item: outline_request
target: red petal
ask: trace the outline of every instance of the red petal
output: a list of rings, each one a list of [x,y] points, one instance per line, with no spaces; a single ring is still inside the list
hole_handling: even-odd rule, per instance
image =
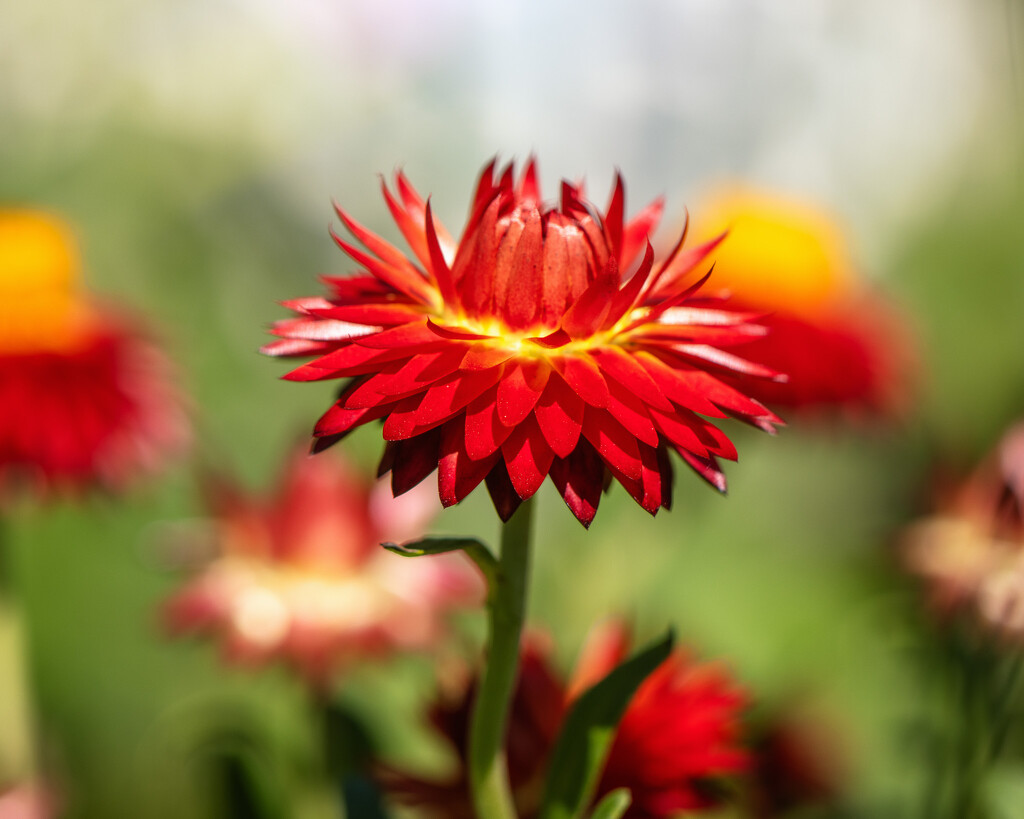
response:
[[[561,327],[574,339],[586,339],[591,337],[601,325],[609,310],[618,288],[618,283],[607,277],[602,277],[595,280],[580,296],[563,317]]]
[[[357,325],[363,325],[379,330],[383,327],[415,322],[423,318],[425,307],[419,304],[381,303],[371,304],[352,303],[338,305],[330,304],[326,307],[320,307],[310,310],[311,314],[322,319],[333,319],[341,323],[347,322]]]
[[[632,354],[615,345],[592,349],[591,354],[604,374],[608,375],[646,403],[665,411],[669,411],[673,408],[654,380]]]
[[[624,215],[624,186],[621,173],[616,172],[612,195],[603,219],[603,223],[608,246],[613,256],[621,266],[622,260],[622,250]]]
[[[340,237],[331,229],[330,234],[337,245],[356,262],[381,281],[397,291],[420,303],[435,305],[438,301],[437,292],[418,270],[403,256],[404,264],[400,265],[383,261],[360,250]]]
[[[379,331],[382,327],[371,324],[359,324],[345,321],[316,318],[301,318],[276,322],[272,328],[271,333],[286,338],[296,338],[317,341],[329,341],[340,342],[370,335]]]
[[[359,409],[347,409],[339,401],[330,407],[319,419],[314,429],[314,435],[318,437],[333,435],[343,435],[360,425],[381,417],[387,413],[389,405]]]
[[[695,415],[685,410],[677,411],[671,414],[661,413],[656,410],[652,409],[650,414],[659,431],[670,441],[677,450],[683,448],[703,457],[709,454],[706,444],[697,432],[704,422]]]
[[[647,445],[657,447],[659,443],[658,434],[645,407],[644,403],[627,390],[617,386],[611,389],[608,407],[608,411],[628,432]]]
[[[542,225],[540,213],[535,207],[525,211],[524,229],[516,248],[509,275],[504,308],[505,321],[511,330],[524,330],[533,326],[537,320],[542,298],[543,280],[542,276],[543,264]]]
[[[447,349],[438,351],[415,354],[387,379],[381,383],[380,392],[385,395],[395,396],[415,391],[424,391],[430,386],[451,375],[457,370],[464,353],[462,349]]]
[[[582,429],[582,434],[597,450],[603,460],[633,480],[639,480],[641,476],[641,466],[638,443],[635,437],[624,428],[609,412],[588,406],[585,411]]]
[[[708,374],[691,368],[683,369],[676,369],[649,352],[641,351],[637,353],[637,360],[658,385],[663,394],[676,403],[689,409],[713,417],[724,417],[725,415],[713,402],[702,382],[706,379],[718,381]]]
[[[502,366],[484,370],[457,374],[431,387],[424,396],[417,410],[417,424],[429,424],[449,418],[495,384],[501,376]]]
[[[556,455],[562,458],[569,456],[579,442],[585,403],[576,395],[559,375],[550,376],[544,392],[534,409],[534,413],[542,433]]]
[[[502,453],[510,479],[518,495],[524,500],[530,498],[539,489],[551,466],[554,455],[532,416],[515,428],[502,446]]]
[[[438,465],[438,479],[439,495],[444,506],[451,506],[465,498],[486,476],[498,462],[499,455],[495,452],[485,458],[473,461],[468,455],[465,447],[466,439],[463,419],[457,419],[443,426],[440,449],[440,459]]]
[[[498,347],[476,344],[471,346],[469,351],[463,359],[460,369],[467,370],[488,369],[509,360],[516,355],[515,351],[503,346]]]
[[[260,352],[265,355],[276,357],[293,357],[313,355],[330,350],[333,345],[323,342],[308,341],[304,339],[285,339],[278,341],[272,342],[261,347]]]
[[[512,431],[512,427],[504,426],[498,418],[496,403],[496,387],[484,393],[469,404],[466,410],[465,432],[467,453],[474,459],[483,459],[497,450]]]
[[[471,317],[478,317],[491,309],[494,299],[495,266],[500,242],[504,233],[498,230],[497,223],[501,201],[495,198],[483,213],[479,226],[461,242],[452,267],[452,273],[464,308]]]
[[[607,385],[595,361],[585,353],[555,357],[551,361],[573,391],[588,404],[595,407],[602,407],[607,406],[609,394]]]
[[[428,327],[427,319],[387,329],[359,341],[360,346],[369,347],[379,349],[410,348],[409,352],[423,352],[431,348],[437,348],[446,344],[445,340]]]
[[[511,427],[517,425],[527,417],[539,400],[550,374],[550,366],[546,363],[528,359],[523,359],[507,367],[498,385],[496,399],[499,418],[504,425]]]
[[[623,240],[620,258],[620,267],[627,271],[647,241],[650,235],[655,229],[663,213],[664,201],[662,197],[658,197],[626,224],[623,234]]]
[[[427,242],[431,260],[431,268],[444,304],[453,308],[457,307],[459,303],[451,272],[441,247],[431,209],[431,205],[428,199],[425,213]]]

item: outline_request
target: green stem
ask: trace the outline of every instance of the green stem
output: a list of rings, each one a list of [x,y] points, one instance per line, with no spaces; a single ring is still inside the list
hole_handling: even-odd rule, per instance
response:
[[[515,819],[516,813],[509,783],[504,744],[509,709],[518,669],[520,636],[524,619],[528,579],[532,501],[525,501],[502,528],[500,557],[488,597],[489,630],[486,662],[472,714],[469,743],[469,773],[473,801],[478,819]]]

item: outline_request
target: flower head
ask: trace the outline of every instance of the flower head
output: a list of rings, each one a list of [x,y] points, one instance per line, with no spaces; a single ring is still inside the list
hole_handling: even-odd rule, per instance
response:
[[[680,652],[675,652],[640,686],[623,715],[597,788],[596,800],[621,786],[630,789],[633,803],[625,815],[629,819],[666,819],[684,811],[704,810],[722,802],[718,781],[748,768],[749,756],[740,746],[740,713],[747,699],[721,667],[693,662]],[[574,699],[626,657],[629,641],[622,624],[612,623],[593,632],[570,680],[565,683],[551,667],[549,643],[534,636],[523,647],[521,671],[513,699],[506,745],[510,780],[519,817],[535,817],[550,755],[562,723]],[[395,798],[432,816],[456,819],[472,817],[466,774],[467,749],[464,743],[473,691],[468,686],[460,695],[434,708],[432,723],[451,744],[458,758],[458,770],[446,781],[429,781],[387,769],[382,772],[383,785]]]
[[[965,611],[993,632],[1017,640],[1024,639],[1024,424],[1019,423],[1007,432],[994,450],[965,481],[941,500],[935,514],[916,523],[903,534],[901,541],[902,558],[909,571],[924,581],[931,606],[941,617]]]
[[[294,380],[350,379],[316,426],[317,450],[330,445],[358,425],[380,418],[388,445],[380,469],[391,472],[395,494],[403,493],[437,469],[440,499],[446,506],[459,502],[484,480],[503,520],[548,477],[584,526],[592,521],[609,472],[651,514],[670,503],[672,471],[667,452],[673,448],[693,470],[721,490],[725,485],[718,458],[735,459],[735,450],[728,438],[707,419],[731,415],[768,430],[780,419],[721,376],[774,378],[776,373],[724,349],[762,335],[747,313],[726,311],[696,295],[704,280],[690,275],[718,240],[684,252],[681,239],[669,255],[657,262],[646,237],[660,219],[661,202],[654,202],[629,221],[624,220],[624,184],[617,178],[608,208],[601,212],[585,198],[581,187],[564,183],[557,207],[542,201],[533,161],[516,182],[511,165],[496,175],[493,162],[482,173],[461,240],[456,243],[401,173],[396,178],[397,196],[382,185],[387,206],[413,252],[415,261],[337,208],[340,219],[365,250],[335,234],[336,243],[362,268],[356,276],[326,279],[331,295],[286,302],[300,317],[278,322],[273,331],[282,339],[265,347],[268,354],[317,357],[285,376]]]
[[[337,666],[355,658],[428,647],[442,635],[442,613],[456,606],[475,604],[482,598],[482,582],[471,565],[458,554],[410,561],[379,548],[381,540],[417,537],[437,508],[436,498],[418,491],[396,500],[383,484],[370,487],[354,477],[341,460],[294,454],[286,465],[278,491],[269,499],[252,498],[225,481],[213,482],[207,490],[216,558],[169,601],[166,614],[173,631],[202,631],[220,634],[229,657],[244,664],[284,658],[315,682],[324,682]]]
[[[712,237],[727,229],[730,234],[714,251],[714,286],[732,293],[728,304],[734,309],[753,309],[768,313],[760,322],[770,331],[747,346],[746,355],[788,374],[786,382],[751,381],[745,392],[765,402],[804,411],[838,409],[851,413],[893,414],[908,404],[912,351],[905,325],[892,306],[858,279],[844,235],[835,219],[809,205],[773,195],[735,188],[715,194],[701,211],[701,235]]]
[[[131,322],[84,299],[77,289],[78,258],[67,227],[51,216],[29,211],[0,211],[0,484],[16,478],[39,486],[100,484],[109,487],[122,487],[141,470],[158,467],[169,453],[181,449],[188,439],[188,426],[181,397],[172,383],[170,362]]]

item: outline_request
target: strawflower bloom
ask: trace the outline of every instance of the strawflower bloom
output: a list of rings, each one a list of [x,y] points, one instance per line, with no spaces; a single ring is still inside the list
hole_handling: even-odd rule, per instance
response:
[[[758,321],[770,330],[744,350],[747,356],[789,375],[785,382],[751,381],[744,388],[747,394],[778,407],[805,412],[839,410],[848,415],[891,416],[904,411],[910,400],[914,356],[906,324],[892,305],[858,276],[844,235],[836,219],[809,204],[743,188],[731,188],[711,196],[699,212],[699,234],[710,238],[728,229],[728,236],[714,251],[715,272],[710,285],[731,293],[730,308],[763,311],[766,315]]]
[[[379,548],[382,541],[416,538],[439,507],[434,493],[415,492],[394,500],[386,484],[366,485],[338,458],[315,458],[298,451],[286,463],[278,489],[267,499],[252,497],[224,480],[210,482],[205,495],[211,511],[210,533],[217,556],[166,604],[166,620],[174,632],[200,632],[218,635],[229,659],[245,665],[279,659],[291,664],[316,684],[328,682],[333,671],[355,660],[430,647],[444,634],[444,614],[455,607],[479,604],[483,583],[471,563],[458,554],[411,561]]]
[[[721,666],[696,663],[677,650],[641,684],[622,717],[595,795],[595,802],[616,788],[627,787],[633,797],[625,819],[666,819],[685,811],[703,811],[723,803],[723,780],[746,770],[751,759],[740,743],[740,716],[747,698]],[[629,644],[626,630],[617,622],[594,629],[570,679],[565,683],[552,668],[548,643],[535,637],[524,640],[521,669],[513,699],[506,744],[510,780],[518,815],[524,819],[536,816],[548,762],[561,725],[574,699],[625,659]],[[473,816],[467,788],[465,732],[473,690],[468,686],[460,695],[441,702],[431,712],[431,722],[457,753],[457,770],[446,781],[431,781],[385,768],[381,773],[382,784],[394,798],[429,815],[451,819],[469,819]]]
[[[437,470],[439,495],[446,506],[459,502],[484,480],[503,521],[549,477],[576,517],[586,526],[592,521],[609,474],[650,514],[671,503],[672,468],[667,452],[674,449],[693,470],[721,491],[726,483],[718,459],[736,459],[735,449],[725,434],[705,418],[732,416],[770,431],[780,419],[744,392],[748,377],[776,379],[775,371],[725,350],[764,333],[748,313],[728,311],[696,294],[704,281],[695,271],[717,241],[683,251],[681,241],[657,263],[647,238],[662,214],[659,200],[625,222],[623,182],[617,177],[608,207],[602,212],[585,199],[582,187],[563,182],[559,205],[543,202],[532,160],[516,182],[511,164],[496,175],[493,161],[481,175],[461,240],[455,241],[399,171],[394,194],[382,184],[386,205],[413,252],[414,260],[336,207],[340,220],[365,250],[335,234],[335,242],[362,269],[350,277],[326,277],[331,294],[285,302],[299,317],[278,322],[273,331],[281,339],[264,347],[270,355],[316,357],[284,377],[299,381],[347,378],[337,400],[315,425],[316,449],[326,448],[358,425],[382,418],[386,448],[380,471],[391,471],[394,493],[402,494]]]
[[[128,320],[85,299],[78,289],[78,256],[68,228],[54,217],[33,211],[0,211],[0,484],[22,482],[36,487],[97,485],[119,489],[143,471],[154,469],[186,444],[190,433],[182,400],[173,382],[170,361]]]
[[[909,527],[900,540],[901,557],[908,570],[922,580],[932,608],[941,618],[964,612],[996,634],[1019,641],[1024,638],[1024,423],[1019,423],[1006,433],[994,450],[962,484],[945,493],[935,514]]]

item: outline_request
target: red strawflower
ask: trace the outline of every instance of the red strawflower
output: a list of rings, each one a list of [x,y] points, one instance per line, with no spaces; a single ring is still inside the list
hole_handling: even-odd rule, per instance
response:
[[[584,526],[592,522],[608,472],[651,514],[670,504],[672,472],[667,450],[674,449],[692,469],[721,491],[726,486],[718,458],[736,459],[730,440],[705,417],[733,416],[770,431],[780,419],[719,376],[778,377],[774,371],[723,350],[763,334],[748,313],[730,312],[696,296],[706,277],[694,281],[689,275],[719,240],[682,252],[683,239],[657,265],[646,237],[662,215],[660,200],[624,223],[624,187],[619,177],[603,214],[584,198],[582,188],[564,182],[558,207],[542,202],[533,160],[516,184],[511,164],[496,176],[493,161],[482,173],[461,241],[455,242],[401,173],[396,174],[397,198],[382,184],[384,199],[419,264],[338,209],[338,216],[366,251],[335,235],[335,241],[363,270],[352,277],[326,279],[332,294],[286,302],[300,317],[276,323],[273,332],[283,338],[264,349],[272,355],[317,357],[284,377],[299,381],[348,378],[337,400],[316,425],[316,451],[331,445],[358,425],[382,418],[386,448],[380,472],[391,472],[394,492],[400,495],[438,469],[439,494],[445,506],[459,502],[483,480],[503,520],[535,493],[547,475]]]
[[[172,380],[170,362],[129,320],[87,302],[76,289],[78,260],[67,228],[51,216],[25,211],[0,212],[0,484],[20,481],[43,488],[53,485],[123,487],[140,472],[161,466],[168,455],[183,448],[189,437],[183,402]]]
[[[624,816],[630,819],[666,819],[684,810],[699,811],[722,803],[721,779],[747,769],[750,757],[740,746],[740,713],[747,699],[719,666],[695,664],[676,651],[642,684],[628,706],[621,721],[595,795],[595,802],[616,788],[627,787],[632,795],[632,805]],[[506,745],[510,781],[519,817],[536,817],[549,758],[564,718],[574,698],[623,660],[629,643],[620,624],[613,624],[594,632],[568,685],[552,669],[548,644],[533,637],[524,643],[521,670],[511,709]],[[468,685],[459,698],[433,708],[430,720],[457,753],[457,769],[447,781],[430,781],[384,768],[380,776],[385,789],[398,801],[444,819],[469,819],[472,815],[466,772],[467,749],[465,739],[473,693]]]
[[[177,632],[212,632],[220,636],[229,659],[250,665],[280,658],[294,665],[314,683],[326,683],[335,669],[352,660],[433,646],[444,633],[443,614],[456,607],[479,604],[483,596],[483,582],[473,566],[461,555],[445,555],[411,561],[380,548],[381,541],[417,538],[439,506],[433,493],[416,492],[395,500],[386,485],[369,486],[355,477],[340,459],[312,458],[302,451],[289,458],[276,493],[266,499],[251,497],[226,481],[211,482],[205,495],[212,514],[210,530],[217,557],[167,603],[167,623]]]

